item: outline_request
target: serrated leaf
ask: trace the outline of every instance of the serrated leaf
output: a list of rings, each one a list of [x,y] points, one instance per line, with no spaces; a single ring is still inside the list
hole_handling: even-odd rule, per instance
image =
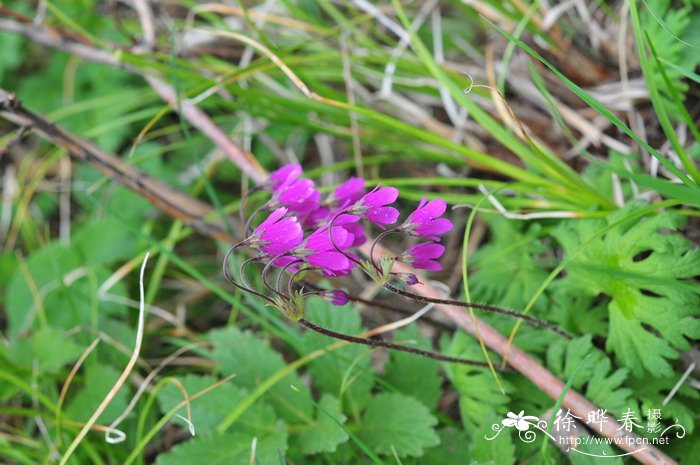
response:
[[[561,379],[569,380],[576,371],[576,375],[572,383],[572,388],[584,392],[587,399],[594,403],[612,412],[619,414],[627,408],[632,408],[632,390],[621,387],[628,376],[627,369],[621,369],[611,372],[611,363],[606,354],[593,347],[591,335],[586,335],[570,341],[561,340],[549,346],[547,354],[547,366]]]
[[[572,451],[569,455],[572,465],[599,465],[603,460],[605,464],[616,465],[621,465],[624,463],[620,457],[614,457],[618,453],[611,445],[603,443],[592,444],[588,443],[583,443],[577,446],[576,449],[579,453]]]
[[[245,389],[235,385],[235,377],[234,380],[222,385],[191,402],[191,419],[198,436],[211,434],[218,423],[245,398],[249,392]],[[271,406],[259,401],[243,413],[236,423],[235,431],[244,431],[253,434],[259,431],[273,429],[277,419]],[[183,392],[173,384],[167,384],[157,393],[162,412],[166,412],[183,401]],[[210,376],[188,375],[179,379],[190,396],[211,386],[218,380]],[[184,416],[184,406],[179,413]]]
[[[509,465],[515,463],[515,447],[511,438],[512,428],[505,428],[498,436],[491,440],[485,438],[494,436],[494,432],[492,428],[492,424],[500,424],[501,418],[492,413],[483,418],[479,427],[474,431],[473,440],[469,457],[471,461],[479,463],[492,463],[502,465]]]
[[[303,454],[314,454],[322,452],[335,452],[339,444],[346,442],[349,438],[348,432],[337,423],[345,424],[347,418],[342,412],[340,404],[337,398],[327,394],[323,394],[318,404],[317,418],[314,426],[303,432],[299,439],[301,450]]]
[[[690,347],[686,338],[700,338],[700,320],[694,318],[700,307],[699,287],[690,280],[700,274],[700,249],[691,250],[688,240],[672,233],[685,222],[682,216],[664,211],[658,215],[612,229],[603,236],[592,241],[572,259],[567,268],[568,274],[557,285],[594,297],[602,294],[609,297],[609,334],[606,347],[615,353],[620,362],[638,376],[647,372],[655,376],[669,376],[673,370],[667,360],[677,358],[679,350],[686,350]],[[568,254],[595,235],[601,228],[620,219],[631,210],[639,207],[640,203],[631,203],[626,208],[612,214],[606,219],[566,221],[553,233]]]
[[[536,223],[527,229],[523,227],[523,222],[510,221],[500,216],[492,216],[488,220],[492,237],[490,242],[475,252],[471,265],[478,270],[470,275],[470,285],[474,301],[515,308],[522,308],[527,298],[535,292],[548,274],[534,262],[534,256],[546,250],[538,236],[541,227]],[[546,296],[537,302],[535,309],[546,308]],[[508,275],[508,280],[502,277]]]
[[[460,396],[459,402],[462,421],[470,428],[474,428],[482,424],[484,418],[493,413],[500,413],[505,415],[507,411],[506,405],[509,400],[510,384],[504,379],[500,379],[507,394],[502,394],[492,375],[487,368],[463,365],[451,364],[446,369],[447,374]],[[463,332],[457,332],[452,338],[448,350],[451,355],[473,359],[482,359],[483,355],[478,342],[471,336]]]
[[[84,350],[69,337],[58,329],[47,327],[34,332],[30,337],[17,341],[8,348],[8,357],[14,364],[31,371],[36,366],[38,374],[57,373],[64,365],[77,359]]]
[[[637,397],[641,401],[640,410],[640,418],[646,419],[648,409],[660,409],[662,413],[662,422],[667,425],[673,424],[676,419],[685,429],[688,434],[692,433],[696,430],[697,410],[700,398],[700,392],[685,383],[681,386],[670,401],[666,405],[662,405],[668,394],[678,381],[676,378],[657,378],[651,379],[647,378],[631,380],[630,385]]]
[[[82,389],[76,393],[69,395],[64,415],[74,421],[87,421],[100,404],[119,378],[121,372],[110,366],[88,360],[82,378]],[[128,402],[129,390],[128,386],[124,386],[114,395],[113,399],[99,418],[97,423],[108,424],[122,413],[126,407]]]
[[[427,449],[422,457],[414,459],[413,462],[408,462],[408,459],[403,461],[403,465],[407,465],[411,463],[418,465],[457,464],[464,463],[470,455],[471,442],[465,431],[460,430],[453,428],[446,428],[439,431],[440,445]]]
[[[157,456],[156,465],[190,465],[195,464],[218,465],[249,465],[254,462],[263,465],[279,463],[279,453],[285,454],[287,450],[287,426],[282,422],[278,422],[274,430],[260,431],[256,434],[234,431],[201,437],[197,436]],[[253,455],[253,442],[255,438],[255,452]]]
[[[247,331],[243,332],[234,327],[228,327],[224,329],[212,331],[209,335],[214,345],[211,356],[219,365],[222,372],[226,374],[236,373],[236,384],[251,390],[271,376],[286,367],[286,363],[280,354],[271,348],[268,342]],[[296,373],[291,373],[271,387],[264,397],[268,400],[278,414],[288,422],[312,424],[313,420],[313,407],[311,403],[298,400],[298,395],[310,396],[303,382]],[[294,386],[299,391],[295,393],[290,386]]]
[[[401,393],[417,398],[430,408],[435,408],[442,392],[441,388],[442,380],[439,374],[439,366],[437,362],[427,358],[399,352],[394,351],[390,353],[390,359],[385,368],[385,379]],[[427,350],[432,350],[430,342],[420,334],[417,326],[413,325],[396,332],[394,339],[397,343]]]
[[[374,384],[374,374],[371,367],[370,349],[360,345],[352,344],[335,350],[312,362],[310,371],[315,384],[320,390],[331,393],[340,399],[347,411],[359,413],[369,400],[371,396],[371,390]],[[321,299],[315,298],[307,301],[306,318],[316,324],[345,334],[356,335],[362,332],[360,313],[353,307],[338,308]],[[308,330],[304,335],[304,346],[308,352],[323,348],[336,341],[333,339]]]
[[[413,398],[401,394],[391,393],[382,393],[371,399],[362,417],[362,423],[357,433],[361,440],[378,453],[389,455],[395,450],[399,457],[411,456],[416,457],[421,456],[425,448],[436,446],[440,440],[434,429],[437,421],[424,404]]]

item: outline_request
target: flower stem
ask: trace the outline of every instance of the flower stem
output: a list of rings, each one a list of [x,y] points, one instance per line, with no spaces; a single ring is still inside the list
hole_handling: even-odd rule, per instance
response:
[[[232,276],[229,269],[228,264],[230,258],[235,250],[244,245],[244,241],[233,246],[227,253],[223,261],[223,271],[225,276],[228,281],[236,287],[243,291],[248,292],[261,298],[266,301],[270,303],[274,303],[271,298],[252,289],[244,285],[237,282]]]
[[[426,297],[399,289],[391,284],[387,283],[384,288],[399,295],[425,303],[431,303],[456,306],[475,309],[498,314],[510,316],[524,321],[528,324],[535,327],[547,329],[571,340],[571,335],[552,323],[515,311],[487,304],[469,303],[461,301],[445,299],[436,299]]]
[[[345,215],[347,210],[343,210],[345,211],[340,212],[334,216],[330,223],[329,228],[329,238],[331,243],[337,252],[341,253],[343,255],[351,261],[360,267],[362,267],[362,263],[350,255],[341,250],[336,244],[334,240],[332,232],[336,219],[343,215]]]
[[[307,328],[323,335],[348,342],[365,345],[372,347],[383,348],[410,353],[432,359],[446,362],[474,366],[489,367],[485,362],[448,356],[433,352],[374,339],[368,339],[336,332],[329,329],[318,326],[303,318],[297,321],[303,326]]]
[[[385,237],[389,235],[398,231],[398,228],[392,228],[394,229],[387,230],[380,233],[372,244],[369,255],[369,259],[371,263],[377,271],[381,271],[374,259],[374,250],[376,245]]]

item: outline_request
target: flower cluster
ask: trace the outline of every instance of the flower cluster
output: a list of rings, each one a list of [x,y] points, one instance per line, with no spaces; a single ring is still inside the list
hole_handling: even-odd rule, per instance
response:
[[[396,227],[400,214],[395,205],[399,192],[396,188],[377,186],[365,194],[365,180],[352,177],[323,198],[312,180],[302,177],[303,172],[299,164],[289,164],[273,172],[261,187],[270,194],[270,198],[256,213],[269,212],[267,218],[251,231],[249,236],[236,246],[250,246],[260,251],[254,260],[266,263],[262,281],[275,296],[274,301],[288,311],[289,301],[295,302],[304,296],[312,294],[325,298],[335,305],[344,305],[348,300],[347,294],[340,290],[308,292],[301,296],[292,296],[291,281],[298,273],[311,270],[319,271],[328,277],[347,276],[353,269],[360,268],[381,284],[386,284],[391,278],[394,261],[400,261],[419,269],[434,271],[442,269],[438,261],[446,249],[440,243],[440,236],[451,230],[452,222],[442,216],[446,209],[445,200],[423,198],[417,208]],[[353,250],[367,243],[365,232],[366,223],[375,226],[382,230],[372,247],[389,234],[404,234],[426,240],[413,245],[395,257],[382,257],[376,263],[370,251],[370,259],[363,262]],[[285,294],[278,288],[273,288],[267,284],[266,275],[271,268],[280,268],[280,276],[287,271],[293,274],[288,285],[289,292]],[[410,285],[418,282],[414,275],[398,274],[393,276]]]

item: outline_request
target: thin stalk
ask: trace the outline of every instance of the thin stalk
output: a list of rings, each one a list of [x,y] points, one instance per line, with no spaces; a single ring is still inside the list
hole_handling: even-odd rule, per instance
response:
[[[239,283],[233,278],[229,270],[228,262],[234,251],[243,245],[242,242],[233,246],[227,253],[224,258],[223,263],[223,271],[226,278],[229,282],[239,289],[243,291],[248,292],[261,298],[269,303],[274,303],[272,299],[269,297]]]
[[[413,354],[440,361],[472,366],[487,367],[489,366],[484,362],[448,356],[424,350],[373,339],[368,339],[336,332],[329,329],[318,326],[302,318],[297,322],[307,328],[323,335],[348,342],[365,345],[372,347],[385,348]]]
[[[560,335],[568,339],[572,339],[570,334],[551,323],[519,312],[498,307],[486,304],[470,303],[460,301],[445,299],[439,299],[429,298],[409,292],[404,291],[388,283],[384,287],[384,288],[399,295],[416,300],[421,302],[456,306],[485,311],[493,313],[505,315],[522,320],[534,327],[547,329]]]

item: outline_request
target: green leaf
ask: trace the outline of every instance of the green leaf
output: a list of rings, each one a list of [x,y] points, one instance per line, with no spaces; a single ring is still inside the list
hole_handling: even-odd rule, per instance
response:
[[[615,228],[593,241],[572,259],[568,266],[568,273],[557,285],[567,287],[571,293],[580,293],[591,297],[608,296],[609,332],[606,347],[614,352],[621,363],[640,376],[647,372],[655,376],[670,376],[673,371],[667,360],[677,358],[679,350],[687,350],[690,346],[686,338],[700,338],[700,320],[693,317],[699,313],[700,288],[691,281],[700,273],[700,249],[691,249],[688,241],[674,232],[686,221],[683,216],[669,212],[662,212],[655,216]],[[592,237],[602,228],[644,204],[635,202],[603,219],[566,221],[555,230],[554,235],[568,254]]]
[[[190,465],[195,464],[218,465],[249,465],[254,462],[262,465],[275,464],[279,463],[279,453],[285,454],[287,450],[287,426],[282,422],[278,422],[274,429],[252,433],[247,433],[236,431],[231,431],[221,434],[200,437],[198,436],[172,448],[167,452],[159,454],[156,461],[156,465]],[[255,447],[253,455],[253,444],[255,440]]]
[[[485,417],[495,412],[505,415],[507,411],[506,405],[510,396],[502,394],[489,369],[473,366],[452,364],[445,370],[460,396],[459,403],[462,420],[467,427],[471,429],[481,425]],[[460,331],[453,336],[449,346],[448,353],[455,356],[474,359],[483,359],[483,354],[478,342],[472,336]],[[508,394],[511,390],[511,386],[506,380],[502,379],[502,384]],[[494,360],[495,365],[498,360]]]
[[[486,439],[494,436],[494,432],[491,427],[492,424],[500,424],[501,418],[492,413],[482,418],[481,424],[474,432],[474,438],[469,456],[471,461],[479,463],[492,463],[502,465],[507,465],[515,463],[515,448],[511,436],[511,428],[505,428],[498,436],[491,440]]]
[[[611,373],[611,363],[608,357],[600,350],[593,347],[591,335],[586,335],[570,341],[560,340],[549,346],[547,353],[547,366],[561,379],[570,379],[578,367],[578,371],[572,383],[572,388],[583,392],[588,400],[612,412],[619,413],[630,407],[632,390],[621,387],[627,378],[627,369],[619,369]]]
[[[30,256],[26,261],[28,273],[34,282],[35,287],[39,290],[41,300],[45,298],[41,293],[41,289],[57,289],[64,276],[80,266],[80,262],[74,248],[54,243],[44,247]],[[25,331],[32,327],[38,311],[32,290],[22,270],[18,267],[15,271],[7,287],[5,300],[8,320],[8,334],[10,338],[16,337],[21,331]]]
[[[422,455],[425,448],[435,446],[441,442],[433,427],[438,423],[425,406],[414,398],[394,393],[384,393],[376,396],[370,401],[362,417],[362,423],[357,433],[361,440],[378,453],[389,455],[395,450],[398,457],[412,456],[417,457]]]
[[[526,302],[526,298],[534,293],[547,276],[547,272],[535,263],[534,257],[546,251],[546,248],[538,237],[542,228],[536,222],[526,229],[523,222],[510,221],[500,216],[487,216],[491,234],[491,240],[474,254],[472,265],[478,270],[470,275],[470,285],[475,301],[514,308],[522,308]],[[547,298],[539,298],[535,309],[547,308]],[[506,274],[510,279],[501,279]]]
[[[439,372],[439,364],[434,360],[405,353],[391,351],[389,361],[385,368],[385,379],[400,392],[418,399],[431,409],[435,408],[442,393],[442,382]],[[429,340],[420,334],[417,324],[395,332],[394,342],[427,350],[432,350]]]
[[[245,389],[235,385],[235,377],[233,381],[222,385],[191,402],[191,418],[197,435],[207,435],[213,432],[215,427],[249,392]],[[276,422],[276,417],[272,407],[262,402],[258,402],[240,416],[236,424],[236,431],[244,431],[252,434],[262,430],[273,430]],[[158,396],[162,412],[167,412],[184,400],[182,391],[170,382],[159,391]],[[188,375],[178,379],[185,388],[190,396],[211,386],[217,381],[214,377],[194,375]],[[184,406],[179,413],[184,416]]]
[[[82,389],[78,392],[69,396],[69,401],[65,409],[65,416],[74,421],[87,421],[100,404],[119,378],[121,372],[108,365],[88,360],[82,379]],[[108,424],[122,413],[128,404],[129,388],[128,384],[123,386],[115,395],[110,403],[98,419],[98,424]]]
[[[371,367],[370,351],[367,347],[355,344],[351,344],[333,351],[312,362],[310,367],[310,371],[315,384],[319,389],[337,396],[345,406],[345,410],[357,415],[364,407],[371,397],[371,391],[374,384],[374,374]],[[353,307],[338,308],[319,298],[307,300],[306,318],[318,325],[346,334],[355,335],[362,332],[360,313]],[[336,340],[314,332],[308,331],[304,335],[304,347],[309,352],[331,345]]]
[[[605,464],[616,465],[621,465],[624,463],[620,457],[614,457],[618,452],[608,444],[603,442],[594,444],[584,443],[576,446],[576,450],[582,453],[571,452],[569,456],[573,465],[597,465],[604,461]]]
[[[251,390],[267,378],[286,367],[286,363],[280,354],[272,349],[268,342],[249,332],[242,332],[233,326],[224,329],[212,331],[209,336],[215,346],[210,356],[219,364],[221,371],[225,374],[236,373],[236,384]],[[299,401],[298,395],[309,395],[302,380],[296,374],[292,373],[273,386],[266,394],[264,398],[268,400],[278,414],[288,422],[312,424],[313,420],[313,405],[309,402]],[[299,392],[294,392],[290,386],[295,386]]]
[[[94,264],[110,263],[114,261],[133,257],[137,251],[138,237],[120,221],[113,218],[108,218],[100,220],[92,221],[75,233],[72,242],[85,258],[87,263]]]
[[[342,414],[340,403],[338,399],[328,394],[323,394],[318,404],[317,418],[314,426],[303,432],[299,439],[301,451],[305,454],[314,454],[322,452],[335,452],[338,445],[346,442],[349,438],[347,431],[339,425],[345,424],[347,417]]]
[[[414,463],[418,465],[453,464],[459,464],[464,462],[467,457],[470,457],[470,452],[471,444],[468,436],[465,431],[460,430],[453,428],[446,428],[439,431],[440,444],[425,451],[424,455],[413,462],[404,461],[403,464]]]
[[[9,346],[7,355],[10,361],[31,371],[36,364],[39,374],[58,372],[64,365],[77,359],[84,350],[69,337],[57,329],[48,327],[38,330],[26,339],[22,339]]]

